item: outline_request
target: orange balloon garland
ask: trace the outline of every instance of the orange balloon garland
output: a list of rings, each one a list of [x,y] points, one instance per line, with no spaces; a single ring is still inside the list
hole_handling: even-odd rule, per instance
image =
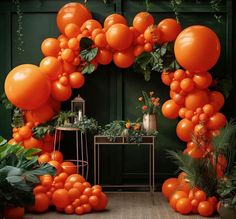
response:
[[[27,64],[18,66],[11,71],[5,80],[5,92],[10,101],[18,107],[25,110],[25,120],[27,124],[32,124],[31,128],[49,120],[60,110],[60,102],[68,100],[71,96],[73,88],[78,89],[84,85],[85,78],[81,71],[89,64],[93,64],[95,70],[99,64],[108,65],[112,60],[118,68],[129,68],[134,62],[136,57],[144,52],[151,52],[155,45],[175,41],[174,49],[176,59],[183,68],[170,73],[163,72],[161,78],[164,84],[170,87],[170,99],[165,102],[162,107],[162,113],[166,118],[171,119],[181,118],[176,128],[176,135],[188,145],[184,152],[196,159],[201,158],[213,148],[205,142],[210,141],[211,137],[219,132],[220,128],[224,127],[227,121],[225,116],[218,111],[224,106],[224,97],[219,91],[209,91],[209,87],[212,83],[212,77],[208,70],[214,66],[220,56],[220,43],[218,38],[212,30],[204,26],[197,25],[186,28],[181,33],[181,26],[175,19],[167,18],[155,25],[152,15],[147,12],[140,12],[134,18],[132,27],[128,26],[127,21],[122,15],[112,14],[105,19],[103,26],[97,21],[93,19],[89,10],[83,5],[79,3],[68,3],[60,9],[57,15],[57,25],[62,34],[57,38],[46,38],[40,46],[44,57],[40,63],[39,67]],[[107,203],[107,197],[102,193],[99,199],[91,198],[91,205],[85,204],[80,208],[75,201],[71,204],[69,200],[72,196],[74,189],[63,190],[52,198],[58,209],[64,208],[65,213],[74,213],[80,214],[88,212],[93,209],[98,211],[104,209]],[[34,138],[31,132],[25,133],[28,128],[23,128],[15,131],[10,142],[14,144],[22,141],[25,148],[39,147],[45,152],[50,152],[53,148],[53,142],[45,139],[39,140]],[[175,199],[170,195],[176,190],[181,190],[188,195],[190,189],[188,183],[183,179],[179,184],[177,179],[171,179],[163,184],[163,190],[164,196],[171,200]],[[93,43],[92,48],[97,47],[97,53],[91,61],[84,60],[79,54],[82,50],[80,42],[83,37],[92,39]],[[180,199],[171,202],[180,213],[187,214],[192,210],[192,200],[185,196]],[[190,146],[192,139],[192,134],[205,139],[200,147]],[[66,197],[66,203],[61,203],[58,197]],[[188,203],[188,209],[183,209],[182,202]],[[97,201],[101,202],[96,206]]]

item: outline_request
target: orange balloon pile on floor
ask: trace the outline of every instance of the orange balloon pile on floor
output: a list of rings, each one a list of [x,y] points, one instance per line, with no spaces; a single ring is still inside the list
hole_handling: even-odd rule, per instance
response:
[[[56,38],[46,38],[40,46],[44,57],[38,66],[27,64],[18,66],[9,73],[5,82],[5,92],[8,98],[14,105],[23,110],[25,123],[23,127],[13,129],[13,137],[9,142],[13,144],[21,142],[22,146],[26,148],[42,148],[42,154],[39,158],[39,162],[48,162],[57,168],[57,177],[41,176],[41,184],[35,188],[36,203],[34,208],[35,212],[43,212],[48,209],[48,205],[55,205],[58,211],[81,214],[94,210],[101,210],[106,206],[107,200],[99,185],[92,187],[81,176],[75,173],[75,168],[71,163],[63,162],[63,158],[59,156],[59,152],[53,152],[53,136],[48,134],[42,139],[36,139],[32,134],[32,128],[50,120],[60,111],[60,102],[68,100],[72,93],[73,88],[79,89],[85,84],[85,78],[82,72],[87,68],[97,69],[98,64],[107,65],[113,61],[116,66],[122,68],[129,68],[134,62],[135,58],[144,52],[151,52],[155,46],[175,41],[174,49],[176,60],[185,69],[179,69],[174,72],[163,72],[161,76],[163,83],[170,87],[170,99],[165,102],[162,107],[162,114],[169,119],[181,118],[176,128],[177,136],[183,141],[188,143],[184,153],[195,159],[201,158],[212,151],[211,137],[217,134],[226,123],[226,117],[219,111],[224,104],[224,97],[219,91],[210,91],[209,87],[212,83],[212,76],[208,71],[215,65],[220,55],[220,43],[218,38],[212,30],[204,26],[197,25],[186,28],[181,33],[181,26],[175,19],[169,18],[163,20],[156,24],[152,15],[147,12],[140,12],[134,17],[132,26],[128,26],[128,22],[122,15],[116,14],[109,15],[105,20],[103,25],[93,19],[89,10],[83,5],[79,3],[68,3],[61,8],[57,15],[57,26],[62,34]],[[198,213],[204,216],[209,216],[214,212],[216,201],[214,197],[207,197],[202,190],[194,188],[192,190],[184,178],[178,179],[168,179],[163,185],[163,193],[170,201],[171,207],[183,214],[187,214],[191,212]],[[81,57],[81,52],[86,53],[86,49],[81,44],[83,37],[92,40],[92,48],[96,49],[95,55],[86,59]],[[217,171],[218,177],[222,176],[226,163],[223,156],[220,163],[218,162]],[[195,135],[195,142],[192,141],[191,135]]]
[[[77,168],[75,164],[69,161],[63,161],[63,156],[61,152],[57,151],[54,151],[50,153],[44,153],[40,155],[38,159],[39,163],[48,163],[52,165],[56,168],[57,172],[55,177],[48,175],[40,176],[40,184],[34,188],[35,200],[35,205],[28,210],[38,213],[42,213],[48,210],[49,206],[55,206],[58,212],[63,212],[67,214],[74,214],[74,213],[79,215],[91,212],[92,211],[99,211],[104,210],[108,202],[107,196],[102,192],[102,187],[98,185],[91,186],[81,175],[77,174]]]

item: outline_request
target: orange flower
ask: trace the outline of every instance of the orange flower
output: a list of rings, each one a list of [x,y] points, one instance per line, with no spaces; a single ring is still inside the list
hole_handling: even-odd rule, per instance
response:
[[[148,106],[144,105],[143,107],[142,105],[142,110],[144,111],[148,109]]]

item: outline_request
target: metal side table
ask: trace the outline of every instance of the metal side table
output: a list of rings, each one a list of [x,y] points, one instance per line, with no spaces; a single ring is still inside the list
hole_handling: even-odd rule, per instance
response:
[[[71,160],[67,160],[65,161],[70,161],[76,163],[77,167],[77,172],[83,176],[87,181],[88,177],[89,166],[88,157],[87,137],[86,131],[85,133],[83,133],[79,130],[81,129],[70,127],[56,127],[55,129],[54,146],[54,150],[56,150],[56,149],[60,151],[61,147],[61,143],[60,141],[62,132],[75,132],[76,144],[76,159]],[[57,139],[59,139],[58,142],[58,147],[57,144]],[[85,170],[86,167],[86,172]]]
[[[105,136],[99,135],[95,135],[94,138],[94,184],[100,184],[100,146],[103,145],[112,145],[110,146],[117,145],[148,145],[149,147],[149,184],[147,185],[103,185],[101,186],[108,187],[122,188],[141,187],[145,187],[149,188],[150,192],[154,194],[155,188],[155,136],[146,136],[142,137],[142,142],[140,143],[131,143],[127,141],[126,137],[121,136],[117,136],[114,142],[112,142]]]

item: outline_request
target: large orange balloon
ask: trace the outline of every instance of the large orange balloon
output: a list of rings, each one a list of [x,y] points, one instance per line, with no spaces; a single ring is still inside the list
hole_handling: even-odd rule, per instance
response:
[[[183,119],[177,124],[176,131],[178,137],[183,141],[187,142],[191,141],[191,136],[193,132],[194,128],[194,127],[193,123],[189,120],[185,118],[186,119]]]
[[[112,14],[107,17],[106,18],[104,22],[104,28],[107,29],[114,24],[120,23],[126,25],[127,25],[127,21],[126,20],[122,15],[118,14]]]
[[[37,66],[29,64],[24,64],[16,67],[9,72],[5,81],[5,92],[8,98],[14,105],[18,107],[26,110],[30,110],[35,109],[46,103],[51,91],[50,87],[50,83],[46,76],[42,74]]]
[[[90,12],[83,4],[77,3],[69,3],[65,5],[59,10],[59,11],[57,15],[57,25],[61,33],[64,33],[65,26],[70,23],[73,23],[81,27],[84,22],[89,19],[92,19],[92,16]]]
[[[178,35],[181,31],[181,27],[180,25],[175,19],[171,18],[166,18],[168,19],[163,19],[158,25],[158,29],[160,30],[161,34],[161,41],[162,43],[174,41]]]
[[[212,81],[212,77],[210,73],[206,72],[199,74],[194,74],[193,79],[194,84],[196,88],[202,89],[206,89],[211,85]]]
[[[64,101],[70,98],[71,94],[72,94],[72,90],[70,86],[69,85],[65,86],[63,85],[58,81],[53,81],[52,83],[51,94],[53,98],[59,101]]]
[[[180,33],[176,39],[174,47],[175,56],[179,64],[186,69],[195,72],[203,72],[208,70],[212,68],[216,63],[220,55],[221,48],[219,40],[217,36],[210,28],[204,26],[198,25],[194,25],[196,26],[191,26],[185,29]]]
[[[113,62],[114,60],[115,65],[121,68],[126,68],[130,67],[133,63],[135,58],[133,52],[133,48],[132,48],[122,51],[114,53],[113,58]]]
[[[191,110],[194,110],[198,108],[198,107],[202,107],[206,104],[207,104],[209,100],[208,95],[206,91],[202,90],[194,89],[196,90],[194,90],[187,95],[185,99],[185,107]]]
[[[218,112],[216,113],[212,116],[210,117],[208,122],[207,124],[207,128],[211,129],[212,130],[216,130],[224,127],[227,121],[225,116],[221,113]]]
[[[166,180],[165,181],[162,186],[162,194],[163,194],[165,198],[169,199],[174,192],[177,188],[179,184],[179,182],[177,178],[170,178]]]
[[[209,96],[210,98],[210,104],[214,107],[215,111],[219,111],[223,106],[225,101],[224,98],[223,94],[219,93],[221,92],[216,91],[212,91]]]
[[[133,38],[133,34],[129,28],[129,27],[123,24],[118,24],[120,23],[112,25],[107,31],[106,34],[106,38],[108,45],[114,49],[119,50],[124,50],[128,48],[129,48],[132,43]]]
[[[37,122],[41,124],[46,122],[50,120],[54,116],[54,112],[52,108],[49,103],[47,103],[42,106],[38,108],[31,111],[26,111],[25,113],[25,117],[27,122]]]
[[[58,79],[58,75],[62,73],[62,65],[60,61],[56,58],[51,56],[47,56],[49,57],[45,57],[40,63],[40,71],[47,76],[50,80],[54,80]]]
[[[96,20],[92,19],[88,19],[90,20],[85,21],[81,27],[81,31],[88,30],[91,35],[92,33],[93,30],[99,28],[97,29],[102,29],[102,25]]]
[[[133,25],[139,32],[140,33],[144,33],[144,31],[145,31],[148,26],[149,28],[149,26],[154,24],[154,19],[152,15],[147,12],[142,12],[138,13],[134,18],[133,21]]]
[[[178,113],[180,109],[180,106],[176,104],[173,100],[168,100],[163,104],[162,108],[162,112],[165,117],[169,119],[174,119],[178,117]]]
[[[48,38],[44,40],[41,45],[41,49],[42,53],[46,56],[52,56],[57,57],[59,52],[60,52],[59,40],[54,38]]]

